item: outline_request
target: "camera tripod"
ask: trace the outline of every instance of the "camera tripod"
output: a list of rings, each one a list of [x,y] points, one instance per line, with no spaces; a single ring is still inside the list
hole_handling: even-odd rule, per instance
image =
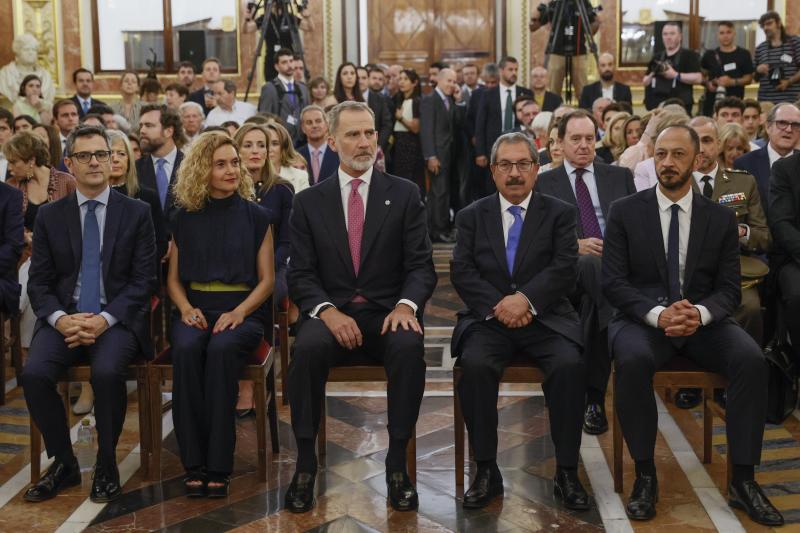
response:
[[[573,3],[578,11],[579,22],[583,29],[583,37],[587,48],[599,64],[598,49],[591,32],[589,14],[584,0],[560,0],[553,12],[551,20],[551,31],[546,49],[544,67],[548,66],[550,57],[553,53],[558,38],[564,35],[565,29],[569,23],[567,10],[569,3]],[[578,50],[580,43],[564,46],[563,54],[565,61],[565,77],[566,83],[565,102],[570,102],[572,98],[572,60]]]

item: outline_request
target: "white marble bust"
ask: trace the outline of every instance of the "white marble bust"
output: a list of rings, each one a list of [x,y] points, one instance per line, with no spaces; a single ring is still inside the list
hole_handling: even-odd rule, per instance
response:
[[[38,64],[38,54],[39,44],[36,38],[29,34],[21,34],[14,38],[12,49],[15,55],[15,60],[0,68],[0,93],[12,102],[18,99],[21,82],[26,75],[35,74],[40,78],[42,85],[42,98],[48,102],[52,102],[55,95],[55,88],[50,73],[44,68]]]

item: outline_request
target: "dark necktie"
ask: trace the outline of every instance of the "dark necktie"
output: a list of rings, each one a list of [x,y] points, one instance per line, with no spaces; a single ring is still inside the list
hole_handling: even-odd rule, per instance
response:
[[[506,252],[509,274],[513,273],[515,258],[522,231],[523,221],[522,216],[521,218],[522,207],[517,205],[513,205],[508,208],[508,212],[515,218],[512,224],[509,228],[506,246]]]
[[[667,262],[668,270],[669,292],[669,304],[675,303],[681,299],[680,271],[679,258],[679,216],[680,206],[674,203],[671,207],[671,216],[668,237]]]
[[[504,115],[504,126],[503,130],[506,131],[512,129],[514,126],[514,113],[513,106],[512,93],[511,89],[507,89],[507,94]]]
[[[100,281],[101,277],[100,264],[100,232],[95,210],[99,202],[95,200],[88,200],[86,204],[87,210],[84,220],[82,243],[82,255],[80,277],[81,284],[78,304],[77,308],[79,312],[93,313],[97,314],[101,312],[100,293]]]
[[[156,162],[157,169],[156,170],[156,180],[160,203],[163,210],[165,207],[169,185],[169,178],[166,172],[165,165],[167,161],[163,158],[159,158]]]
[[[602,239],[602,234],[596,212],[587,186],[582,177],[587,170],[583,168],[576,168],[575,171],[576,178],[575,189],[576,198],[579,211],[584,238],[588,238],[592,237]]]
[[[711,198],[713,194],[713,187],[711,184],[711,176],[705,175],[701,180],[703,184],[702,194],[707,198]]]
[[[297,106],[296,99],[296,95],[294,92],[294,83],[290,81],[287,85],[287,92],[288,98],[290,103],[293,108]]]

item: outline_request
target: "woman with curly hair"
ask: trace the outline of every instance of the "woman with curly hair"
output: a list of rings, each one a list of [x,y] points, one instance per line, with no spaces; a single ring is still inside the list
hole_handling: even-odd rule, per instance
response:
[[[174,371],[173,392],[173,413],[181,460],[187,474],[184,484],[189,496],[226,497],[232,471],[236,432],[236,408],[239,377],[244,366],[264,335],[263,305],[272,292],[274,279],[273,246],[267,211],[255,204],[252,178],[242,164],[235,142],[226,133],[208,132],[200,135],[193,143],[179,169],[175,192],[178,209],[173,226],[174,247],[171,254],[167,284],[169,295],[176,308],[171,335],[171,354]]]

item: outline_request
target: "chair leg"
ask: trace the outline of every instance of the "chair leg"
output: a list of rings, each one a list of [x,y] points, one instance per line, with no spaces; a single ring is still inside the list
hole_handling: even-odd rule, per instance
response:
[[[289,351],[288,312],[282,312],[278,314],[279,318],[279,347],[281,363],[281,389],[282,405],[288,405],[288,385],[287,381],[288,377]]]
[[[267,393],[264,375],[262,374],[259,379],[254,381],[254,398],[257,432],[258,475],[259,479],[266,482],[267,478],[267,457],[266,442],[267,420],[267,410],[268,408],[266,394]]]
[[[267,413],[270,430],[271,443],[272,447],[272,452],[276,455],[280,453],[280,446],[278,424],[277,404],[276,393],[275,367],[273,363],[267,376],[266,386],[270,392],[270,396]]]
[[[11,348],[12,360],[15,370],[18,385],[20,384],[20,380],[23,368],[21,338],[21,325],[19,316],[14,316],[11,320],[11,325],[12,341]]]
[[[456,496],[462,496],[464,485],[464,450],[465,430],[463,416],[461,409],[457,386],[460,379],[460,370],[454,367],[453,373],[454,423],[455,453],[455,474]]]
[[[319,427],[317,441],[318,453],[318,461],[320,465],[325,465],[326,447],[326,420],[327,416],[326,411],[326,396],[323,396],[321,408],[320,426]]]
[[[704,409],[703,432],[703,464],[710,464],[712,461],[712,450],[713,428],[713,412],[709,403],[713,401],[713,388],[705,388],[703,391],[703,405]]]
[[[146,367],[140,367],[136,369],[137,385],[137,394],[139,421],[140,445],[140,467],[142,471],[144,479],[148,479],[150,475],[148,471],[151,459],[152,441],[152,425],[150,421],[150,403],[148,400],[148,391],[147,371]]]
[[[150,411],[150,432],[151,448],[149,456],[150,463],[147,469],[147,479],[151,481],[157,481],[161,479],[161,459],[162,441],[163,437],[162,433],[161,384],[161,372],[155,367],[148,368],[148,399]]]
[[[6,366],[13,356],[9,352],[9,360],[6,359],[6,350],[9,344],[5,332],[5,321],[6,315],[0,315],[0,396],[0,405],[5,405],[6,401],[5,382],[6,384]],[[13,321],[9,319],[9,337],[13,335]]]
[[[623,491],[623,437],[619,420],[616,410],[615,397],[615,388],[612,384],[612,397],[613,419],[612,440],[613,470],[614,488],[615,492],[620,493]]]
[[[414,426],[412,435],[407,446],[407,470],[412,483],[416,484],[417,478],[416,443],[416,428]]]
[[[30,424],[30,443],[31,465],[31,483],[35,483],[40,479],[41,471],[42,436],[36,424],[31,419]]]

